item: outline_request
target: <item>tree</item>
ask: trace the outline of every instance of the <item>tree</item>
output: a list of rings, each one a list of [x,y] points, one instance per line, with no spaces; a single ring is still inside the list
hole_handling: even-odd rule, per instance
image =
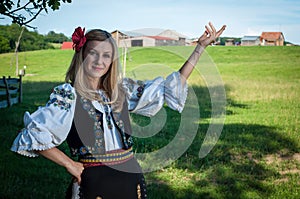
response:
[[[45,36],[40,34],[35,30],[34,31],[30,31],[25,27],[20,27],[20,26],[16,24],[12,24],[10,25],[0,25],[0,53],[12,52],[16,51],[16,43],[19,39],[19,38],[23,28],[24,29],[21,37],[17,51],[20,52],[36,50],[47,49],[53,48],[53,46],[47,41]]]
[[[50,31],[46,36],[45,34],[45,40],[46,42],[55,43],[63,43],[65,41],[70,41],[70,39],[62,33],[55,33],[54,31]]]
[[[43,10],[47,13],[49,8],[53,10],[53,11],[58,10],[61,4],[61,2],[66,3],[70,3],[73,1],[71,0],[29,0],[25,1],[17,0],[17,2],[14,0],[2,0],[0,3],[0,14],[10,18],[11,20],[12,18],[12,23],[15,23],[21,26],[27,26],[25,27],[35,28],[29,25],[29,23],[35,19]]]
[[[10,51],[9,40],[6,38],[0,35],[0,53],[10,52],[8,51]]]

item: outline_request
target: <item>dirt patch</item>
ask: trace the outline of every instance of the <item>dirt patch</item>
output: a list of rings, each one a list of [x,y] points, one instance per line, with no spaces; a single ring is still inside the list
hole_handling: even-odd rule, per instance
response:
[[[282,178],[275,181],[275,183],[281,183],[288,182],[290,178],[286,177],[291,174],[300,174],[299,163],[300,165],[300,153],[289,154],[283,153],[279,153],[277,154],[267,155],[265,158],[266,164],[281,167],[282,164],[285,169],[284,170],[280,170],[278,171]],[[286,165],[283,164],[288,164]]]
[[[268,155],[264,158],[265,160],[268,165],[276,163],[279,164],[282,162],[287,161],[296,161],[300,163],[300,153],[290,154],[285,154],[277,153],[279,154],[274,154]]]

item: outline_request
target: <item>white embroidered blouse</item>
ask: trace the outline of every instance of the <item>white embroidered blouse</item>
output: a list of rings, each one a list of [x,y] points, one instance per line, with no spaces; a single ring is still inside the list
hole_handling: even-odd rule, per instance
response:
[[[46,150],[60,145],[67,137],[73,121],[77,96],[74,88],[70,84],[66,83],[56,87],[50,96],[49,102],[44,106],[39,108],[31,114],[29,112],[25,112],[24,117],[24,124],[25,128],[18,134],[13,143],[11,150],[20,154],[31,157],[35,157],[39,155],[34,151]],[[123,82],[123,86],[125,90],[128,107],[128,111],[150,117],[157,113],[165,103],[171,108],[180,112],[183,110],[187,94],[187,84],[181,85],[180,72],[174,72],[165,79],[159,77],[153,80],[143,82],[125,78]],[[103,120],[105,147],[106,151],[114,150],[122,148],[122,144],[115,127],[109,128],[106,120]],[[103,118],[106,117],[103,104],[93,100],[92,105],[103,114]]]

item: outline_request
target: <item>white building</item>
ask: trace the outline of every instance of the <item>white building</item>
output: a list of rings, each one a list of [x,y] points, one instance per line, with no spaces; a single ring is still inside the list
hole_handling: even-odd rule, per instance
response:
[[[241,46],[256,46],[260,45],[260,36],[244,36],[241,40]]]
[[[140,46],[144,47],[157,46],[171,46],[186,45],[186,38],[185,36],[180,34],[175,31],[170,30],[166,30],[161,32],[157,35],[148,35],[144,34],[141,32],[133,32],[115,30],[115,31],[111,32],[112,36],[115,40],[119,48],[120,47],[131,47]]]

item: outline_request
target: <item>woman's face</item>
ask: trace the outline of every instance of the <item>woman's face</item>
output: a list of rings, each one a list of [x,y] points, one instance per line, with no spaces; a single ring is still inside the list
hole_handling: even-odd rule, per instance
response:
[[[84,52],[84,62],[83,60],[85,74],[92,80],[96,80],[97,83],[101,77],[106,74],[110,67],[113,60],[113,49],[111,43],[108,41],[97,41],[93,40],[95,41],[89,41]]]

